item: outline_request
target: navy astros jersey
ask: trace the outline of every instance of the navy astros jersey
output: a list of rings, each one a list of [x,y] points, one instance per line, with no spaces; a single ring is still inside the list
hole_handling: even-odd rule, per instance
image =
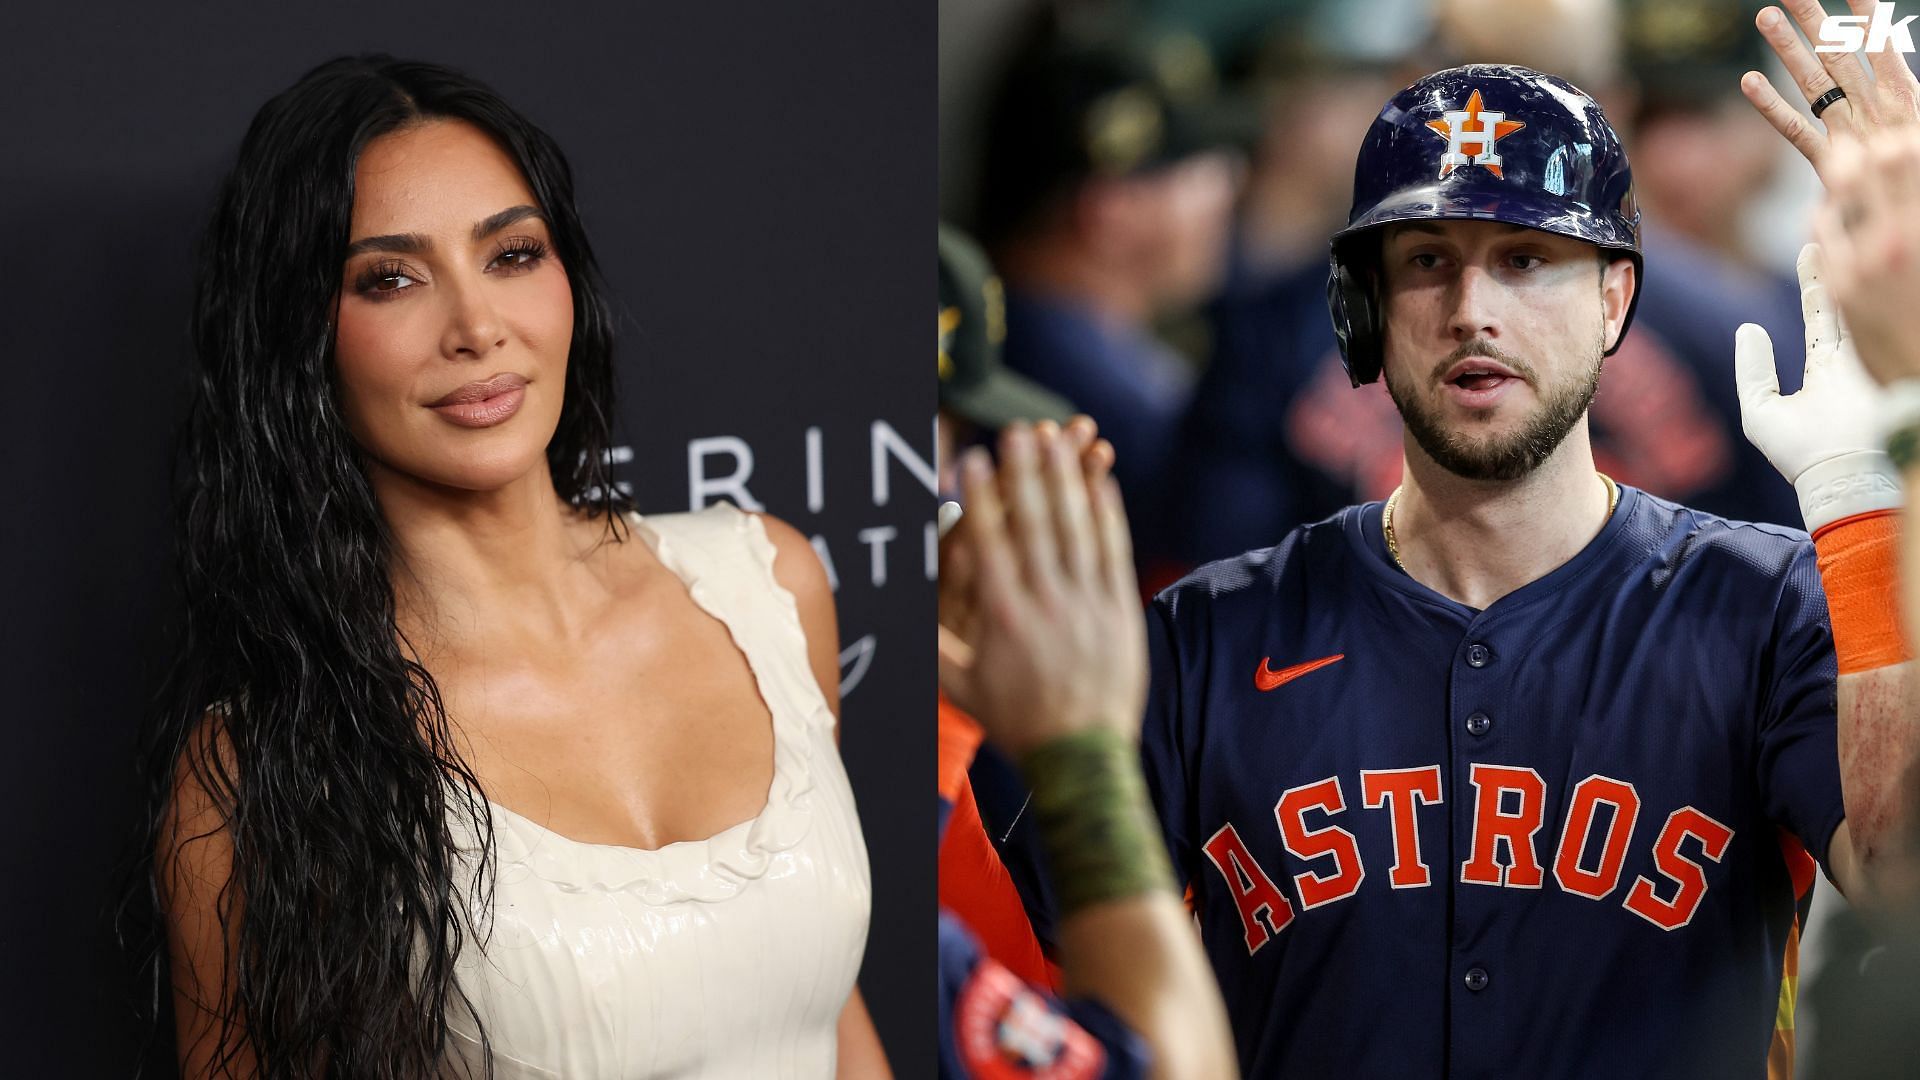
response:
[[[1797,530],[1721,520],[1626,487],[1601,534],[1568,563],[1478,611],[1444,598],[1403,573],[1387,554],[1377,502],[1296,530],[1277,546],[1206,566],[1157,597],[1148,619],[1153,678],[1142,741],[1148,781],[1228,1006],[1242,1068],[1248,1077],[1764,1077],[1777,1016],[1791,1018],[1781,978],[1803,888],[1843,816],[1836,742],[1835,655],[1811,542]]]

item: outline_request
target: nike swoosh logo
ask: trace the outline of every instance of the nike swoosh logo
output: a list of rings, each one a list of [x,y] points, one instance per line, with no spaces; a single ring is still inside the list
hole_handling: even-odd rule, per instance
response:
[[[1298,678],[1344,659],[1344,654],[1337,654],[1275,670],[1270,669],[1270,657],[1264,657],[1254,674],[1255,685],[1261,691],[1270,691]]]

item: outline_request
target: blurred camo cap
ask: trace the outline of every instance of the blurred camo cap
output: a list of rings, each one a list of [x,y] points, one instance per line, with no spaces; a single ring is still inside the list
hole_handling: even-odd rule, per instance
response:
[[[1137,175],[1210,150],[1251,146],[1258,136],[1256,116],[1221,97],[1211,52],[1196,36],[1162,32],[1143,39],[1068,34],[1052,28],[1038,34],[1019,50],[998,86],[989,108],[981,207],[981,231],[990,241],[1021,224],[1043,204],[1089,180]]]
[[[1075,412],[1069,402],[1003,366],[998,348],[1005,334],[1002,286],[979,248],[961,232],[941,223],[938,233],[939,267],[939,407],[983,428],[995,430],[1016,421],[1054,420],[1064,423]]]
[[[1621,11],[1626,64],[1638,84],[1642,111],[1689,111],[1712,107],[1717,101],[1740,99],[1739,78],[1748,69],[1767,70],[1772,59],[1770,50],[1755,29],[1754,17],[1765,4],[1762,0],[1622,0]]]

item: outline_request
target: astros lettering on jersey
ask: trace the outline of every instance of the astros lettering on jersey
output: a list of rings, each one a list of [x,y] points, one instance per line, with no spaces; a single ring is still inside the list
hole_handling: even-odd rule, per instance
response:
[[[1811,543],[1791,529],[1726,522],[1625,487],[1613,519],[1581,555],[1479,612],[1444,598],[1397,570],[1383,545],[1380,502],[1296,531],[1280,545],[1206,567],[1157,598],[1149,620],[1153,686],[1143,738],[1148,777],[1179,871],[1187,878],[1248,1076],[1763,1076],[1806,849],[1818,858],[1843,816],[1834,717],[1835,660]],[[1266,690],[1272,665],[1338,653],[1341,659]]]

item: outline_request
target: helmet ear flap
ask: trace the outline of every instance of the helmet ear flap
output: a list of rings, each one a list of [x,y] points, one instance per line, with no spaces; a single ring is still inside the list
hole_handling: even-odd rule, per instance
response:
[[[1634,287],[1629,299],[1627,309],[1619,330],[1610,348],[1603,349],[1602,357],[1610,357],[1619,350],[1626,339],[1628,330],[1631,326],[1643,288],[1644,260],[1639,251],[1623,250],[1606,253],[1612,258],[1626,258],[1631,262],[1634,274]]]
[[[1346,370],[1354,387],[1373,382],[1380,376],[1383,360],[1383,346],[1377,293],[1373,274],[1345,259],[1336,251],[1331,260],[1327,288],[1327,300],[1335,334]]]

